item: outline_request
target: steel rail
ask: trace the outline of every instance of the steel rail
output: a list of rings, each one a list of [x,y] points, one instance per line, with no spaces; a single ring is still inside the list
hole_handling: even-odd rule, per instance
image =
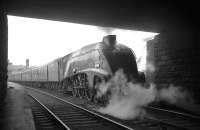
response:
[[[147,106],[149,107],[145,107],[148,108],[153,109],[161,111],[163,111],[175,114],[183,116],[192,118],[196,119],[200,119],[200,116],[197,116],[186,113],[176,112],[178,111],[169,110],[161,108],[151,106]]]

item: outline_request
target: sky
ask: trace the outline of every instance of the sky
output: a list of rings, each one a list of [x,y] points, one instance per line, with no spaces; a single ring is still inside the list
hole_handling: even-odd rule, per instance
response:
[[[30,66],[39,66],[50,62],[59,57],[61,57],[79,49],[84,46],[89,44],[102,41],[103,36],[109,33],[104,30],[108,29],[110,34],[117,34],[117,42],[128,46],[135,52],[137,58],[141,58],[142,59],[139,66],[138,65],[139,70],[143,70],[145,65],[146,59],[146,41],[143,39],[149,38],[153,38],[157,33],[136,31],[113,28],[112,29],[108,28],[89,25],[71,23],[54,21],[39,19],[20,17],[8,15],[8,57],[9,61],[15,65],[25,65],[26,58],[30,60]]]

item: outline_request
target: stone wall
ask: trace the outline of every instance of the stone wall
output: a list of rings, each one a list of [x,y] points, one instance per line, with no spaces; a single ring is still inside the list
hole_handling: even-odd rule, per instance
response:
[[[6,94],[7,84],[7,60],[8,44],[8,31],[7,20],[7,16],[0,8],[0,107],[1,105],[2,104]]]
[[[183,87],[188,90],[197,102],[199,102],[200,100],[200,76],[199,72],[200,64],[200,51],[198,43],[198,38],[197,33],[187,31],[183,31],[175,32],[171,31],[173,32],[165,32],[161,33],[158,35],[152,40],[147,42],[147,63],[152,63],[155,67],[156,68],[155,72],[151,73],[147,73],[147,78],[149,82],[153,82],[157,84],[161,87],[167,86],[170,84]]]

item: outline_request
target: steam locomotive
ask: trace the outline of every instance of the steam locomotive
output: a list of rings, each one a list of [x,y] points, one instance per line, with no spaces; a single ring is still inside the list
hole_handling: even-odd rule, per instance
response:
[[[134,53],[131,49],[124,45],[117,43],[116,39],[116,35],[108,35],[104,37],[102,42],[91,44],[84,47],[79,50],[57,59],[47,64],[37,68],[32,69],[28,69],[22,72],[9,75],[9,81],[16,82],[37,87],[42,87],[66,92],[70,93],[74,96],[85,98],[92,101],[95,96],[95,85],[103,80],[107,80],[118,70],[122,68],[128,79],[134,79],[138,82],[145,82],[144,74],[138,72],[136,60]]]

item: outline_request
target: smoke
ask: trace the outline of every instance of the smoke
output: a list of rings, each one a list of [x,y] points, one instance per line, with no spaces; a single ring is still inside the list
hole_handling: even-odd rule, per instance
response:
[[[107,34],[105,35],[109,35],[112,34],[115,29],[110,27],[98,27],[99,30],[101,30]]]
[[[144,107],[155,101],[164,101],[172,104],[176,103],[180,100],[185,100],[186,96],[187,98],[187,93],[179,88],[172,85],[171,84],[168,88],[158,89],[160,90],[157,89],[155,84],[145,85],[145,86],[141,84],[135,84],[131,82],[128,81],[124,73],[123,74],[123,70],[118,70],[115,74],[108,82],[104,82],[99,85],[98,84],[97,98],[99,98],[103,96],[109,92],[109,99],[108,103],[105,107],[101,107],[98,111],[105,114],[108,114],[115,117],[122,119],[127,119],[140,118],[144,117],[146,113]]]
[[[175,104],[179,102],[181,102],[185,104],[188,102],[191,102],[192,104],[193,101],[191,97],[187,91],[180,87],[176,86],[175,86],[172,84],[170,84],[169,87],[160,89],[161,90],[158,90],[157,96],[158,100],[167,102],[171,104]]]
[[[154,65],[150,62],[149,61],[146,65],[146,70],[144,71],[152,73],[155,72],[156,69]]]

